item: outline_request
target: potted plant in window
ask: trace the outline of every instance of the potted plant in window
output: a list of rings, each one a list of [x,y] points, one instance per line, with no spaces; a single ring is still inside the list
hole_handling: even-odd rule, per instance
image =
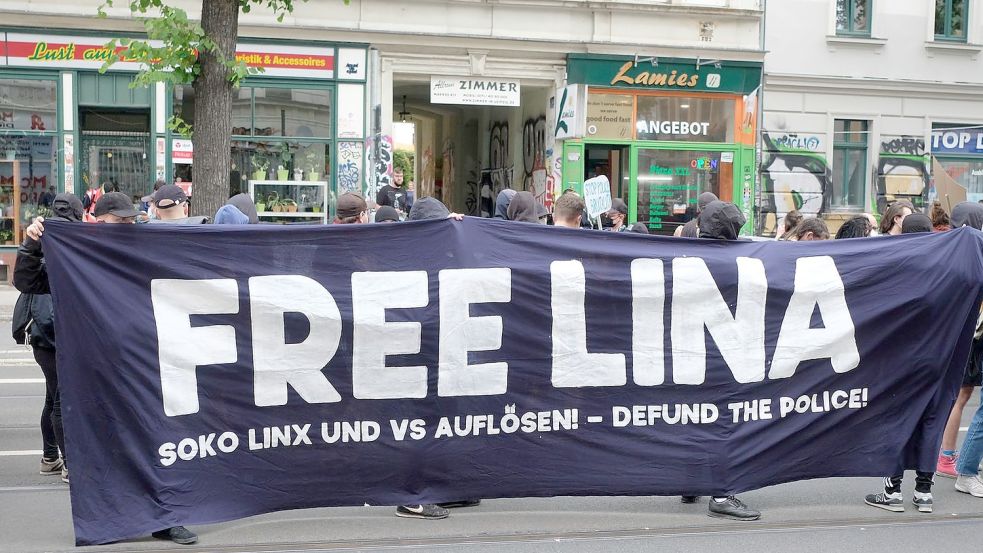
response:
[[[5,230],[0,230],[0,241],[5,245],[13,244],[14,240],[14,234],[12,230],[3,229]]]
[[[297,212],[298,208],[296,201],[290,198],[284,198],[282,201],[282,212],[290,212],[292,213]]]
[[[251,161],[254,168],[253,177],[254,180],[266,180],[268,168],[269,168],[269,161],[266,156],[257,152],[252,155]]]
[[[277,192],[271,192],[267,198],[267,204],[266,206],[269,211],[278,213],[282,211],[282,199],[281,201]]]
[[[279,165],[277,171],[277,180],[281,181],[285,181],[289,180],[289,172],[283,165]]]
[[[255,203],[257,211],[261,213],[266,211],[267,206],[265,198],[258,194],[255,199]]]

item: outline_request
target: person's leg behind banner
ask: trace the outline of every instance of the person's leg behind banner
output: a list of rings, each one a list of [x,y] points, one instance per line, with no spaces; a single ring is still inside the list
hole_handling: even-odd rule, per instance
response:
[[[956,465],[957,475],[955,489],[960,492],[983,498],[983,482],[979,475],[979,465],[983,455],[983,401],[977,410],[971,423],[959,454],[959,458]]]
[[[865,497],[865,503],[868,505],[894,512],[901,512],[905,511],[901,489],[903,477],[903,472],[891,477],[883,478],[884,490],[882,493],[870,494]]]
[[[952,409],[943,434],[942,449],[939,455],[936,475],[952,478],[957,478],[956,465],[958,458],[957,442],[959,427],[964,409],[973,392],[974,387],[965,385],[960,388],[959,394]]]
[[[710,498],[708,506],[708,516],[718,518],[723,518],[742,521],[751,521],[759,519],[761,515],[759,511],[752,509],[735,496],[714,496]],[[692,496],[683,496],[686,497],[694,497]]]
[[[54,360],[54,352],[35,347],[33,349],[35,359],[41,367],[45,379],[46,393],[44,407],[41,418],[41,429],[44,448],[40,466],[40,475],[61,475],[63,471],[65,450],[60,408],[60,401],[58,383]]]

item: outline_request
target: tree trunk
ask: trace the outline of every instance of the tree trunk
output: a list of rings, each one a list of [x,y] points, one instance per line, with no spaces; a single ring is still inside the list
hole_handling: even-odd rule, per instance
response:
[[[193,214],[214,217],[215,213],[228,199],[231,164],[231,138],[233,87],[229,79],[229,72],[219,57],[210,52],[203,51],[199,53],[200,71],[193,84],[196,99],[193,135],[194,146],[193,163],[193,196],[191,209]],[[202,0],[201,24],[205,34],[217,45],[220,53],[229,59],[234,57],[238,26],[239,0]]]

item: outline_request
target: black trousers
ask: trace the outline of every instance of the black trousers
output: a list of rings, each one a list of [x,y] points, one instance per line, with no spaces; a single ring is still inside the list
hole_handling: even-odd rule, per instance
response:
[[[916,471],[915,490],[920,493],[931,493],[934,477],[934,472],[928,472]],[[903,478],[903,473],[885,479],[885,492],[890,493],[896,493],[901,491],[901,486]]]
[[[56,350],[38,347],[33,347],[33,353],[35,359],[40,366],[44,375],[46,383],[46,392],[45,403],[41,418],[42,438],[44,443],[43,456],[49,460],[57,459],[59,449],[64,459],[66,455],[58,379],[56,367]]]

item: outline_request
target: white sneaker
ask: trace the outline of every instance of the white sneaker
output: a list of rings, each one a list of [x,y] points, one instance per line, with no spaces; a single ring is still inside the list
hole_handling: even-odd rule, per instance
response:
[[[963,475],[961,474],[957,476],[955,484],[955,489],[960,492],[969,494],[975,497],[983,498],[983,482],[978,475]]]

